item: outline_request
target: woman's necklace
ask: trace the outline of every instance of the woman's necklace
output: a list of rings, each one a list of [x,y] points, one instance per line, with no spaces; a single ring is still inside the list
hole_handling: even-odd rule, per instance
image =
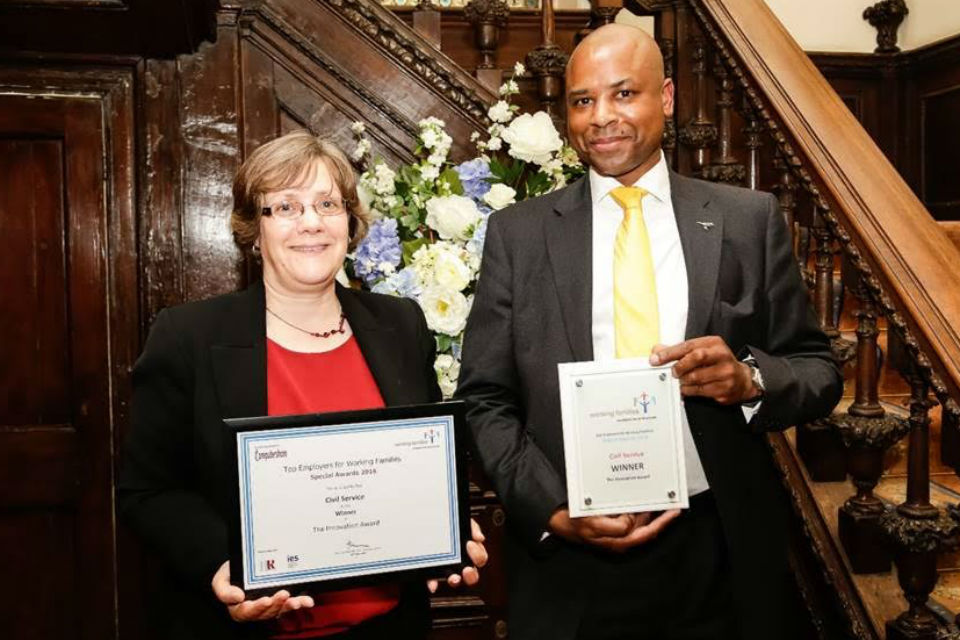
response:
[[[283,323],[301,332],[317,338],[321,338],[325,339],[337,334],[344,334],[345,330],[344,326],[345,322],[345,315],[341,309],[339,321],[337,328],[322,332],[314,332],[300,327],[286,320],[268,307],[266,307],[266,311]]]

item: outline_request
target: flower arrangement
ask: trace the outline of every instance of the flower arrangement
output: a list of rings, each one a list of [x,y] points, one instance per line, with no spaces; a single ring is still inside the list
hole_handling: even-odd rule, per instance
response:
[[[452,141],[441,120],[431,117],[420,121],[414,163],[391,168],[380,158],[370,160],[370,141],[364,137],[365,127],[360,121],[351,127],[358,142],[351,159],[366,166],[359,180],[360,196],[373,218],[369,233],[347,260],[347,273],[372,291],[411,298],[418,302],[437,341],[435,368],[444,398],[455,392],[460,368],[460,348],[481,261],[487,219],[492,212],[519,201],[556,190],[584,173],[575,151],[564,143],[547,113],[520,114],[510,98],[520,92],[515,78],[526,71],[518,62],[511,77],[500,88],[500,100],[487,110],[491,123],[485,140],[478,132],[471,136],[479,155],[456,166],[447,160]]]

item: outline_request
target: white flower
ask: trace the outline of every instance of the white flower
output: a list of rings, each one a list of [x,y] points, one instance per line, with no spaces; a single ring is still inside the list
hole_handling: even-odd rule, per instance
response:
[[[514,70],[514,76],[521,76],[525,74],[525,66],[519,61],[515,63]]]
[[[479,140],[481,136],[480,132],[476,131],[475,131],[471,133],[470,137],[470,141],[474,143],[475,143]]]
[[[501,138],[497,137],[492,137],[486,142],[485,148],[489,150],[494,151],[500,150],[502,146],[502,142]]]
[[[439,136],[437,131],[433,129],[424,129],[421,133],[420,139],[423,143],[424,147],[431,149],[436,145],[439,139]]]
[[[437,376],[438,383],[445,398],[452,397],[456,389],[460,371],[460,362],[450,354],[443,353],[437,356],[434,365],[434,369]]]
[[[427,213],[426,224],[437,231],[440,237],[446,240],[456,240],[463,241],[468,238],[468,230],[479,221],[481,214],[473,200],[466,197],[454,195],[439,197],[434,197],[427,201],[426,206]]]
[[[423,180],[428,181],[436,180],[439,176],[439,168],[435,165],[428,164],[421,168],[421,176]]]
[[[351,126],[351,130],[354,134],[359,135],[363,135],[365,132],[365,123],[358,121],[354,121]]]
[[[373,188],[376,193],[381,196],[388,196],[395,193],[395,182],[396,174],[385,164],[381,162],[374,167],[373,176]]]
[[[500,95],[510,95],[518,93],[519,89],[518,85],[515,80],[512,79],[502,84],[499,90]]]
[[[507,185],[500,183],[494,183],[486,194],[482,198],[484,202],[494,209],[501,209],[515,202],[516,191]]]
[[[364,138],[358,141],[356,146],[351,155],[351,159],[356,162],[360,160],[370,151],[371,143],[368,139]]]
[[[423,119],[419,121],[418,126],[422,129],[431,127],[436,128],[443,129],[445,126],[445,122],[438,118],[432,116]]]
[[[502,123],[508,122],[512,116],[512,111],[509,104],[505,100],[500,100],[488,109],[488,116],[492,121]]]
[[[508,153],[515,158],[540,165],[549,162],[554,152],[560,150],[562,146],[562,141],[549,115],[542,110],[534,114],[523,114],[512,121],[501,136],[510,146]]]
[[[420,301],[429,328],[434,331],[452,336],[456,336],[464,330],[469,312],[469,303],[466,297],[460,292],[434,286],[425,288],[421,296]]]
[[[457,291],[461,291],[469,285],[473,274],[470,269],[458,255],[459,252],[447,250],[436,251],[433,267],[433,281],[442,288]]]

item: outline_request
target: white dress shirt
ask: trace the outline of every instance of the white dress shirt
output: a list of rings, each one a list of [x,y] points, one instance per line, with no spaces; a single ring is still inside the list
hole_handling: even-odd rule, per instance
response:
[[[660,161],[633,185],[649,192],[642,200],[643,216],[650,242],[655,274],[660,325],[660,342],[666,346],[684,341],[688,310],[688,281],[683,251],[672,203],[668,167],[661,151]],[[614,178],[602,176],[590,168],[589,175],[592,203],[592,286],[592,341],[595,360],[615,359],[615,342],[613,301],[614,249],[615,239],[623,217],[623,210],[610,195],[610,190],[623,185]],[[691,432],[686,413],[681,411],[688,492],[690,496],[703,492],[709,487]]]

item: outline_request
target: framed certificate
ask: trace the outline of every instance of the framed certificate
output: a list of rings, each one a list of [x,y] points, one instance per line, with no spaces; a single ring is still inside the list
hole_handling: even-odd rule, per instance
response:
[[[669,367],[652,368],[645,359],[621,359],[606,361],[558,364],[569,511],[572,517],[578,517],[684,508],[688,506],[679,381],[672,376]]]
[[[231,582],[254,596],[284,588],[296,592],[309,585],[312,590],[338,589],[377,582],[443,577],[467,564],[465,546],[470,537],[463,402],[308,415],[224,420],[232,435],[228,440],[233,468],[229,479],[234,502],[230,532]]]

